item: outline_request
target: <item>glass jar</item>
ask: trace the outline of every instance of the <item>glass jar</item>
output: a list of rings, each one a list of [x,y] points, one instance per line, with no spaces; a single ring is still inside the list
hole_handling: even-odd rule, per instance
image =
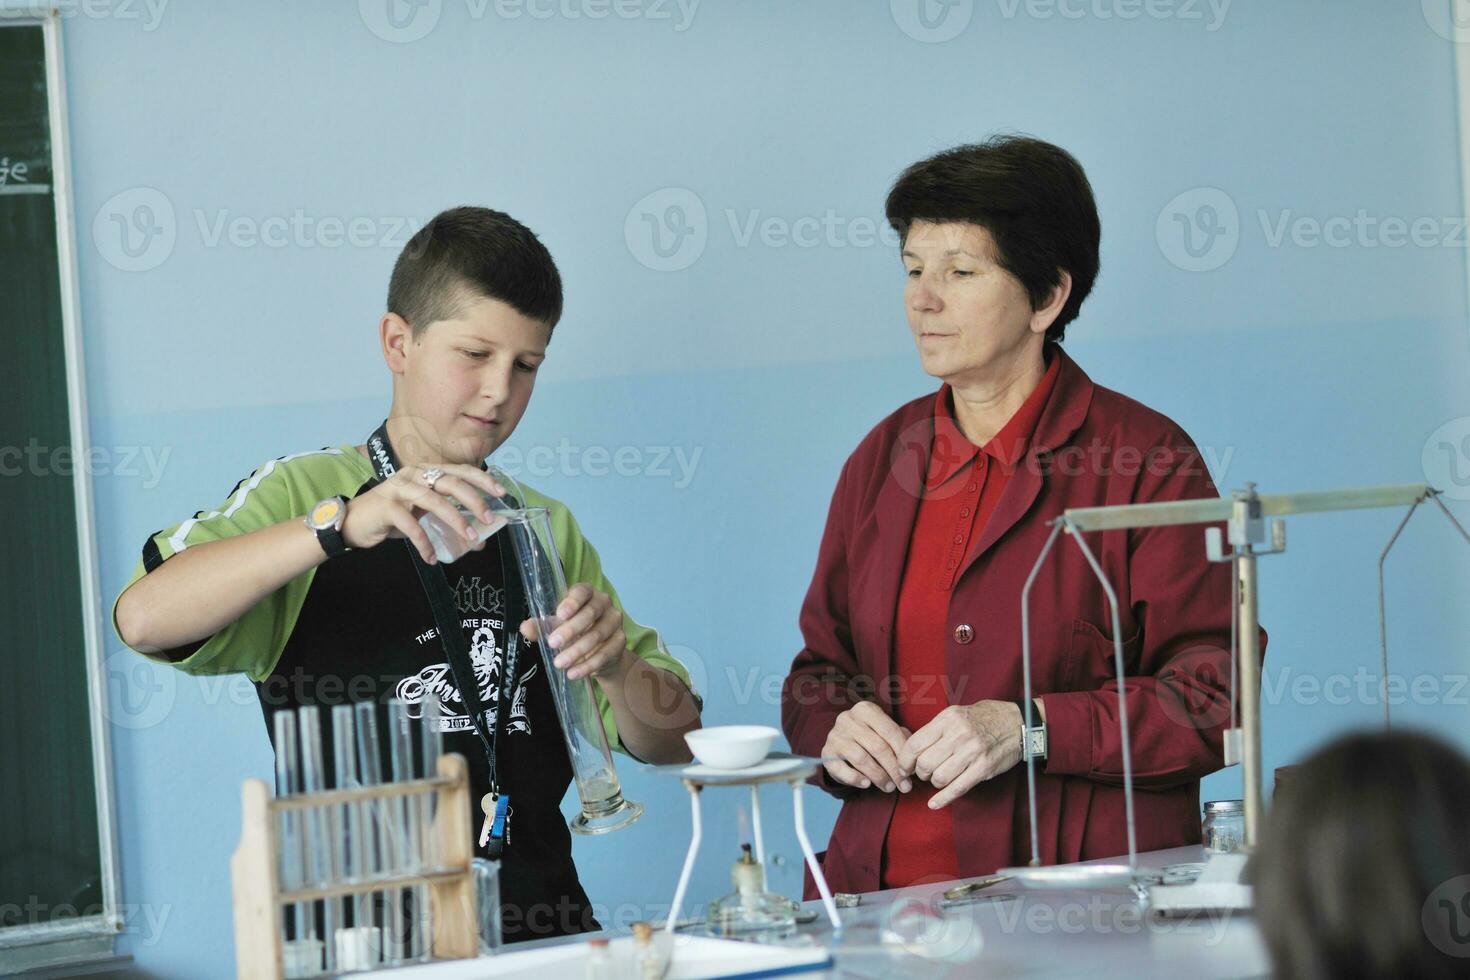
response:
[[[1238,800],[1207,801],[1204,806],[1204,818],[1202,828],[1202,837],[1205,850],[1210,853],[1233,853],[1242,850],[1245,840],[1243,801]]]

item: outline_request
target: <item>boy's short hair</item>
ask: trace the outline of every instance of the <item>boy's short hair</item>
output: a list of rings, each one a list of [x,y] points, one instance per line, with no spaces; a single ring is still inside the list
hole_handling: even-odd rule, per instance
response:
[[[995,243],[998,263],[1023,284],[1033,310],[1044,304],[1051,289],[1060,284],[1059,269],[1072,275],[1071,294],[1045,336],[1047,341],[1059,342],[1094,285],[1099,269],[1100,221],[1090,185],[1081,165],[1071,154],[1052,144],[1029,136],[1001,135],[980,143],[954,147],[908,167],[893,185],[885,203],[888,222],[905,242],[913,222],[968,222],[985,228]]]
[[[397,257],[390,280],[386,309],[407,321],[417,338],[429,324],[458,316],[467,293],[502,301],[522,314],[555,327],[562,313],[563,295],[560,275],[548,250],[530,229],[503,212],[481,207],[461,206],[444,211],[415,233]]]

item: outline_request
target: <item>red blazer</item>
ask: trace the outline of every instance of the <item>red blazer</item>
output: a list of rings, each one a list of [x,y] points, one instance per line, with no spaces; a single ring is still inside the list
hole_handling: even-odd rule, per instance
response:
[[[1219,496],[1189,435],[1167,417],[1093,382],[1059,347],[1060,373],[1032,440],[985,530],[973,540],[953,588],[944,661],[954,704],[1022,697],[1020,594],[1051,529],[1046,522],[1069,508]],[[1200,839],[1199,778],[1222,767],[1222,734],[1229,718],[1230,566],[1206,561],[1203,525],[1089,533],[1086,539],[1117,591],[1122,622],[1139,851],[1197,843]],[[891,678],[895,608],[933,435],[933,394],[909,402],[880,423],[851,454],[838,479],[813,578],[799,618],[804,641],[782,689],[782,725],[794,752],[818,756],[837,715],[861,700],[874,700],[891,712],[896,692],[944,696],[939,683],[920,693],[908,679]],[[1110,609],[1105,595],[1074,541],[1058,541],[1031,592],[1032,689],[1045,701],[1050,755],[1037,773],[1041,860],[1048,865],[1127,853]],[[952,804],[959,870],[968,878],[1031,859],[1024,764],[980,785]],[[813,781],[844,801],[823,863],[833,890],[861,892],[879,889],[883,841],[894,809],[895,795],[843,786],[822,771]]]

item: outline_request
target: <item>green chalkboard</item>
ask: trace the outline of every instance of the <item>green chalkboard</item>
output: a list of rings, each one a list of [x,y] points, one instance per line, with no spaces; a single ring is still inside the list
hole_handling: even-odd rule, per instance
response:
[[[69,460],[55,450],[72,447],[69,405],[43,31],[39,25],[0,22],[0,309],[5,348],[0,386],[0,512],[4,521],[5,562],[0,563],[0,930],[102,913],[101,865],[89,714],[89,696],[73,470]]]

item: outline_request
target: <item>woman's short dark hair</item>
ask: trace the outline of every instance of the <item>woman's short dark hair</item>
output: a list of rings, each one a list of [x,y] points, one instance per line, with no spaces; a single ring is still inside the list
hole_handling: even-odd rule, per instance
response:
[[[986,228],[996,246],[999,264],[1019,280],[1027,292],[1033,310],[1045,304],[1048,294],[1060,281],[1059,270],[1066,270],[1073,278],[1070,296],[1045,336],[1048,341],[1059,342],[1094,285],[1099,269],[1100,223],[1090,184],[1080,163],[1062,148],[1031,137],[1005,135],[953,148],[907,167],[886,198],[886,219],[904,241],[913,222],[967,222]]]
[[[1470,761],[1449,745],[1425,735],[1398,732],[1350,735],[1329,745],[1305,762],[1277,792],[1252,867],[1257,920],[1273,960],[1274,976],[1296,980],[1339,978],[1461,977],[1467,974],[1470,939]]]
[[[386,308],[408,322],[416,336],[431,323],[457,316],[466,296],[482,296],[502,301],[522,314],[554,328],[562,313],[563,299],[561,278],[549,251],[530,229],[505,213],[487,208],[465,206],[443,211],[412,236],[396,260],[390,281]]]

